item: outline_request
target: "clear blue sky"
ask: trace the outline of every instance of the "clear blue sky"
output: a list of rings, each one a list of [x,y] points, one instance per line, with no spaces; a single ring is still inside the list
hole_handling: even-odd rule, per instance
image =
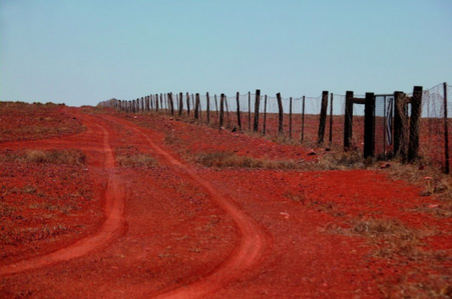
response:
[[[276,0],[211,0],[207,1],[171,0],[0,0],[0,101],[51,101],[75,106],[90,105],[112,98],[129,100],[152,93],[177,92],[224,93],[231,95],[261,89],[262,93],[272,95],[280,91],[284,97],[319,96],[324,89],[341,95],[350,89],[361,95],[367,92],[388,93],[398,90],[410,92],[415,84],[429,88],[445,81],[452,85],[452,0],[318,0],[314,1]]]

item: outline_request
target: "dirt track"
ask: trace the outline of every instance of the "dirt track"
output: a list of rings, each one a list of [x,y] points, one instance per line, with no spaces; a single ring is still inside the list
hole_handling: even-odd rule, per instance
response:
[[[88,128],[87,132],[76,137],[71,137],[60,140],[46,140],[32,143],[6,144],[9,148],[16,146],[20,147],[41,148],[63,147],[74,148],[80,147],[86,139],[93,139],[89,141],[103,140],[103,142],[89,147],[89,150],[102,152],[104,156],[103,168],[108,172],[107,186],[105,192],[105,202],[104,211],[106,218],[99,231],[69,246],[43,256],[39,256],[8,265],[0,266],[0,276],[16,274],[27,271],[26,275],[34,270],[45,271],[39,268],[50,267],[56,263],[67,262],[69,268],[71,260],[82,258],[94,251],[103,249],[106,245],[114,246],[114,239],[118,238],[124,230],[125,224],[124,210],[125,196],[123,184],[115,173],[115,163],[110,143],[109,136],[115,134],[109,126],[95,117],[83,116],[84,123]],[[161,162],[177,167],[176,171],[182,180],[190,178],[208,193],[216,203],[224,209],[234,221],[239,230],[240,240],[228,257],[214,271],[186,286],[169,290],[168,292],[160,292],[158,297],[167,298],[192,298],[201,297],[220,289],[256,263],[265,249],[265,235],[254,220],[241,211],[227,195],[218,193],[210,183],[196,174],[194,170],[173,157],[154,143],[149,135],[144,133],[143,130],[129,123],[112,118],[107,118],[111,121],[126,129],[127,133],[142,137],[160,156]],[[148,292],[152,294],[154,290],[150,289],[138,290],[142,294]],[[64,293],[71,292],[66,284]],[[83,295],[91,296],[97,292],[90,294]],[[82,145],[81,150],[86,149]]]
[[[373,260],[369,254],[371,248],[363,238],[328,232],[328,229],[350,225],[341,221],[344,212],[321,204],[324,199],[344,201],[357,210],[363,211],[362,204],[371,211],[375,206],[366,206],[370,197],[382,198],[385,202],[395,194],[397,198],[417,198],[418,190],[410,186],[385,181],[381,175],[366,171],[348,172],[346,178],[342,172],[331,172],[327,174],[295,172],[240,170],[215,171],[196,167],[183,161],[162,142],[164,135],[160,132],[138,126],[125,119],[104,114],[94,115],[83,115],[73,110],[87,128],[86,132],[72,136],[31,142],[3,143],[3,148],[78,148],[88,153],[88,166],[103,194],[104,221],[96,232],[45,255],[28,256],[25,260],[0,266],[0,297],[117,298],[317,298],[383,297],[379,284],[393,283],[400,274],[400,266],[385,260]],[[115,148],[131,145],[156,158],[159,166],[150,170],[117,167],[113,155]],[[309,195],[309,201],[301,205],[294,189]],[[407,223],[416,218],[404,213]],[[394,213],[393,205],[381,213]],[[361,186],[371,186],[365,191]]]

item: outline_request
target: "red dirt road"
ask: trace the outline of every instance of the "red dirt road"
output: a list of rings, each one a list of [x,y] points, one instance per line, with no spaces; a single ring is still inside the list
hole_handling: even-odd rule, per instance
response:
[[[451,280],[452,257],[450,236],[452,229],[451,218],[438,218],[423,208],[429,205],[441,205],[433,199],[419,196],[420,189],[403,182],[391,182],[382,172],[369,170],[316,172],[273,170],[231,169],[223,170],[203,168],[184,161],[165,141],[164,125],[179,134],[193,134],[191,124],[158,119],[154,129],[141,127],[122,117],[105,114],[88,115],[75,108],[71,112],[88,128],[85,132],[70,136],[34,141],[2,143],[0,148],[64,149],[69,148],[82,149],[87,155],[87,167],[95,189],[100,194],[104,218],[70,243],[56,241],[48,244],[47,250],[24,254],[21,260],[4,259],[0,265],[0,298],[26,297],[41,298],[140,298],[362,298],[401,297],[405,294],[419,294],[420,299],[431,294],[447,297]],[[363,222],[374,217],[381,219],[397,219],[410,229],[423,229],[428,226],[430,231],[413,250],[423,253],[414,260],[406,259],[397,252],[388,251],[384,245],[393,239],[378,239],[376,243],[350,229],[359,220]],[[152,168],[122,167],[115,160],[115,150],[123,147],[132,147],[155,158],[158,165]],[[247,137],[235,135],[231,139],[241,143],[240,152],[245,154],[253,149],[246,149]],[[221,138],[229,143],[227,134],[220,132]],[[420,283],[430,286],[427,290],[419,288]],[[270,144],[272,151],[279,151],[278,146]],[[216,130],[207,129],[213,137]]]
[[[18,279],[17,273],[34,270],[45,271],[45,267],[50,267],[54,264],[64,262],[70,262],[75,259],[82,258],[93,251],[102,249],[121,235],[125,225],[124,211],[125,195],[121,182],[116,175],[114,170],[115,164],[110,143],[109,136],[114,134],[111,129],[96,118],[88,116],[82,116],[84,123],[88,128],[87,132],[74,138],[70,137],[62,140],[52,140],[30,143],[3,144],[6,148],[23,147],[43,148],[60,147],[67,147],[74,148],[79,147],[80,137],[97,140],[103,140],[103,144],[90,145],[88,149],[102,152],[104,156],[103,167],[108,174],[105,192],[105,200],[104,211],[106,218],[103,224],[97,232],[70,245],[46,255],[34,257],[9,265],[0,266],[0,275],[4,277],[9,275],[16,274],[13,278]],[[237,207],[232,200],[214,190],[213,186],[206,180],[197,175],[195,171],[174,158],[167,152],[156,145],[151,138],[134,125],[109,118],[109,121],[124,128],[130,133],[140,136],[161,156],[162,162],[177,167],[176,171],[182,180],[190,179],[203,188],[216,204],[220,206],[233,220],[238,229],[239,240],[233,249],[214,271],[191,283],[186,287],[173,289],[159,292],[159,297],[184,298],[191,298],[202,297],[221,288],[245,271],[254,265],[261,256],[265,248],[265,236],[254,219],[248,216]],[[135,289],[134,292],[143,293],[153,293],[152,289]],[[71,292],[70,287],[64,286],[64,292]],[[90,297],[98,292],[91,294],[85,293],[84,296]]]

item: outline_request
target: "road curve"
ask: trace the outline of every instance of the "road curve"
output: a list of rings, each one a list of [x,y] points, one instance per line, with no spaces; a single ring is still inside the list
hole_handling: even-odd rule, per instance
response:
[[[107,117],[107,119],[116,123],[143,136],[151,147],[171,165],[175,166],[182,174],[186,174],[206,189],[212,197],[214,201],[230,215],[239,229],[240,235],[240,239],[239,243],[229,257],[214,271],[208,275],[190,285],[167,291],[156,295],[155,298],[199,298],[215,292],[241,276],[246,271],[257,265],[266,248],[267,238],[265,234],[256,221],[237,206],[233,199],[224,194],[219,194],[212,184],[197,174],[195,170],[182,163],[156,144],[143,129],[129,122],[112,117]]]
[[[115,163],[112,150],[109,141],[109,133],[104,127],[91,121],[84,123],[91,129],[98,128],[102,131],[103,137],[103,145],[100,149],[105,155],[105,162],[104,167],[107,171],[108,175],[108,181],[105,193],[105,200],[104,211],[106,218],[105,222],[95,234],[83,238],[69,246],[45,255],[36,257],[0,267],[0,277],[50,265],[56,263],[66,261],[83,256],[96,249],[109,243],[121,234],[125,226],[124,209],[124,204],[125,192],[116,179],[114,171]]]

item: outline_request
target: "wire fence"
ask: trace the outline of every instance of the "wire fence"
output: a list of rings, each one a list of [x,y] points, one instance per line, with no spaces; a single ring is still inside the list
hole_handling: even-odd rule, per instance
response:
[[[261,95],[257,89],[255,93],[229,95],[177,93],[155,94],[129,101],[112,99],[98,104],[107,107],[111,107],[130,113],[139,113],[148,112],[169,114],[181,118],[188,118],[224,130],[253,132],[272,137],[301,142],[307,146],[323,146],[333,148],[339,148],[345,146],[346,100],[346,96],[324,92],[320,96],[312,97],[283,98],[280,94],[275,96]],[[450,102],[452,90],[445,82],[422,92],[422,105],[418,129],[412,124],[411,101],[406,102],[404,123],[407,129],[406,140],[412,135],[412,130],[419,130],[419,156],[429,163],[442,168],[445,172],[449,172],[449,166],[452,106]],[[374,144],[376,157],[382,159],[394,156],[394,136],[395,128],[394,119],[396,108],[395,94],[375,95],[374,121]],[[365,105],[352,105],[352,129],[349,148],[360,149],[364,148],[365,122]],[[357,102],[364,103],[365,95],[356,95]],[[406,94],[408,100],[414,94]]]

